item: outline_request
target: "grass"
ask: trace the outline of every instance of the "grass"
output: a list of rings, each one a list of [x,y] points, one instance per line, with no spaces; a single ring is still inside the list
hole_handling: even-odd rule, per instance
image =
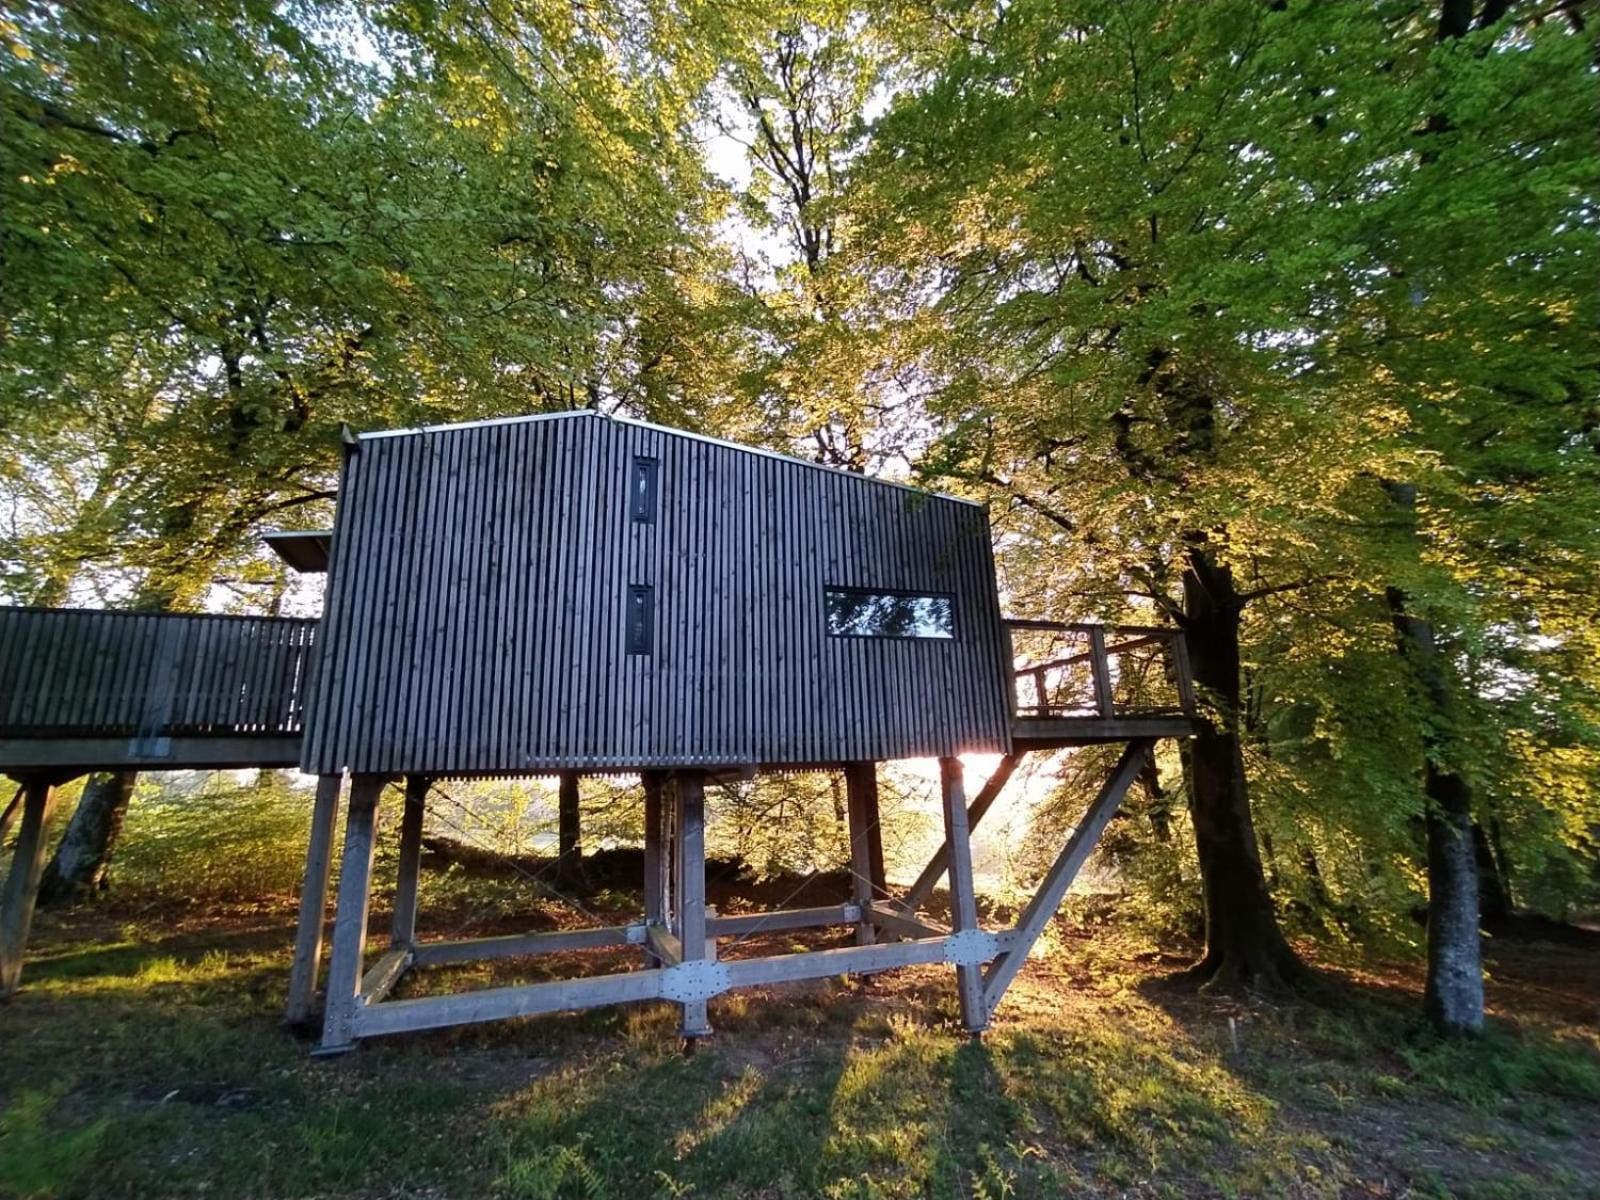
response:
[[[1499,1012],[1487,1037],[1467,1044],[1435,1040],[1415,1022],[1417,973],[1407,966],[1334,973],[1321,1000],[1292,1004],[1174,992],[1159,982],[1175,961],[1110,936],[1063,930],[1048,957],[1028,965],[992,1033],[979,1045],[960,1036],[946,970],[916,969],[861,986],[842,981],[726,997],[712,1005],[718,1036],[692,1058],[677,1052],[673,1010],[660,1004],[379,1040],[338,1061],[316,1061],[276,1023],[288,962],[292,898],[278,894],[240,903],[102,905],[43,918],[24,990],[0,1015],[0,1196],[24,1197],[590,1197],[1471,1197],[1600,1196],[1600,1056],[1593,1016],[1596,965],[1592,947],[1497,946],[1490,995]],[[439,929],[456,931],[462,914],[435,912]]]

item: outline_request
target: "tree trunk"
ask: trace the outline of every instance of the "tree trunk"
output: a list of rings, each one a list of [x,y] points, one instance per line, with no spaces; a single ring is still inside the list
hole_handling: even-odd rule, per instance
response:
[[[1456,1036],[1480,1032],[1483,1024],[1484,991],[1481,957],[1478,874],[1473,842],[1469,789],[1459,777],[1428,765],[1426,783],[1429,802],[1427,822],[1429,891],[1428,924],[1428,966],[1423,1008],[1428,1021],[1441,1032]]]
[[[575,774],[568,772],[560,774],[558,798],[558,852],[559,862],[558,873],[567,877],[573,877],[581,873],[581,822],[578,779]]]
[[[1206,950],[1190,976],[1206,984],[1243,984],[1272,988],[1294,984],[1304,973],[1303,965],[1282,935],[1264,877],[1251,814],[1238,727],[1240,691],[1239,630],[1244,600],[1234,585],[1231,569],[1218,563],[1208,550],[1192,548],[1183,581],[1185,609],[1183,623],[1195,681],[1214,711],[1212,725],[1189,742],[1190,805],[1204,890]]]
[[[121,831],[125,815],[137,778],[135,771],[93,775],[87,782],[65,832],[45,871],[40,887],[39,903],[48,906],[72,903],[92,892],[104,890],[108,884],[111,859]]]
[[[1512,916],[1513,907],[1508,875],[1501,855],[1496,853],[1497,836],[1491,843],[1491,830],[1486,830],[1482,824],[1474,821],[1471,826],[1475,862],[1479,878],[1479,914],[1485,926]],[[1491,828],[1498,824],[1491,820]]]
[[[1425,733],[1425,788],[1429,886],[1428,919],[1428,966],[1424,1003],[1425,1016],[1440,1032],[1455,1035],[1477,1032],[1483,1025],[1483,986],[1481,960],[1478,870],[1472,831],[1469,785],[1441,760],[1445,749],[1437,733]],[[1410,612],[1404,590],[1390,586],[1386,597],[1400,653],[1409,661],[1420,688],[1420,700],[1431,709],[1422,723],[1425,730],[1440,728],[1450,709],[1450,689],[1431,622]],[[1384,490],[1409,521],[1415,515],[1417,496],[1414,484],[1388,481]]]

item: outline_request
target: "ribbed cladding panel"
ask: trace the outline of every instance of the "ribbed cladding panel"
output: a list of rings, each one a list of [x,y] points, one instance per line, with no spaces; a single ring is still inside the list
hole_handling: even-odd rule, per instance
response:
[[[301,690],[317,623],[309,620],[200,614],[150,614],[108,611],[0,607],[0,736],[130,736],[144,728],[167,734],[294,734],[301,728]]]
[[[584,416],[365,439],[347,461],[307,744],[305,769],[461,774],[711,764],[797,764],[1004,750],[1010,745],[1002,635],[986,515],[976,507],[852,475],[636,424]],[[829,637],[823,589],[834,585],[944,593],[956,598],[955,640]],[[635,585],[654,589],[654,645],[650,654],[627,653],[626,594]],[[627,497],[635,458],[656,459],[655,521],[634,522]]]

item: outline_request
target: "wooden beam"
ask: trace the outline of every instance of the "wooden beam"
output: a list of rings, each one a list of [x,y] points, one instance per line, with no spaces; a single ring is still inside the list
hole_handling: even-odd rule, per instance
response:
[[[284,1020],[297,1026],[309,1020],[314,1007],[322,951],[332,857],[332,844],[342,780],[339,774],[318,776],[312,814],[305,872],[301,890],[296,938]]]
[[[0,893],[0,998],[14,994],[19,986],[40,883],[47,856],[46,828],[56,799],[56,788],[53,781],[42,778],[22,780],[24,787],[21,822],[10,868]]]
[[[678,934],[682,944],[683,962],[708,958],[705,900],[704,812],[703,777],[697,770],[678,774],[675,788],[677,817],[675,835],[679,861]],[[706,1001],[702,999],[682,1002],[682,1037],[693,1040],[711,1033]]]
[[[949,871],[953,934],[960,934],[979,930],[963,779],[963,765],[958,757],[942,757],[940,761],[942,799],[950,864]],[[983,1003],[983,983],[981,970],[977,965],[961,964],[956,967],[958,992],[964,1027],[971,1033],[979,1033],[988,1026],[988,1012]]]
[[[983,979],[982,1000],[986,1013],[993,1013],[1040,934],[1058,909],[1073,880],[1090,855],[1154,744],[1152,739],[1130,742],[1107,780],[1017,922],[1015,945],[990,965]]]
[[[582,979],[487,989],[461,994],[359,1005],[352,1018],[353,1034],[358,1038],[663,998],[665,983],[674,976],[672,968],[660,968]],[[716,964],[707,991],[720,992],[739,987],[778,984],[851,974],[865,974],[913,965],[947,962],[950,938],[940,937],[880,945],[857,946],[729,961]],[[995,953],[1003,952],[1013,935],[1009,932],[993,935]]]
[[[648,926],[647,931],[647,938],[656,960],[664,966],[674,966],[683,961],[683,947],[680,939],[662,926]]]
[[[861,919],[862,911],[855,903],[837,905],[712,917],[707,920],[707,931],[714,936],[745,936],[804,928],[822,927],[857,923]]]
[[[852,763],[845,767],[853,900],[863,914],[873,901],[876,881],[873,871],[871,833],[878,820],[878,804],[876,763]],[[876,935],[872,924],[863,917],[857,924],[856,939],[859,945],[872,944]]]
[[[1097,713],[1100,718],[1110,720],[1115,717],[1112,682],[1104,627],[1095,627],[1089,634],[1091,664]]]
[[[880,902],[872,905],[866,916],[869,921],[880,930],[904,938],[924,938],[932,936],[945,936],[951,933],[949,929],[932,922],[926,921],[898,911],[886,904]]]
[[[360,1004],[360,985],[370,903],[370,888],[381,792],[387,780],[382,775],[354,775],[350,789],[345,840],[330,961],[322,1040],[318,1052],[325,1054],[340,1053],[352,1047],[355,1034],[354,1019]]]
[[[353,1015],[352,1032],[356,1038],[420,1030],[655,999],[660,998],[663,970],[643,970],[593,978],[486,989],[453,995],[390,1001],[359,1008]]]
[[[363,975],[360,986],[361,1004],[368,1005],[381,1001],[399,981],[413,962],[412,950],[405,946],[398,946],[388,951]]]
[[[417,913],[421,850],[426,798],[431,782],[426,776],[406,776],[404,802],[398,854],[397,879],[391,926],[391,944],[398,947],[414,945]]]
[[[892,943],[837,948],[747,959],[727,960],[718,965],[726,973],[727,987],[732,988],[783,983],[853,974],[867,974],[911,965],[941,963],[947,960],[949,938],[938,937]]]
[[[491,960],[503,958],[623,946],[632,943],[628,926],[546,931],[471,939],[413,943],[414,962],[418,967]]]
[[[1013,718],[1013,751],[1032,752],[1095,744],[1126,742],[1131,740],[1194,737],[1198,730],[1197,720],[1180,715],[1140,716],[1126,714],[1114,719],[1058,717],[1020,716]]]
[[[947,837],[907,893],[895,905],[901,912],[913,913],[924,904],[948,867],[950,844]],[[967,811],[967,823],[969,831],[975,828],[997,798],[1021,761],[1021,754],[1013,753],[1003,757]]]
[[[1176,685],[1179,697],[1180,705],[1185,714],[1192,716],[1196,713],[1196,700],[1192,673],[1185,634],[1178,632],[1173,635],[1169,644]]]
[[[11,773],[66,770],[74,774],[105,770],[147,769],[154,770],[298,767],[301,761],[301,737],[297,735],[198,735],[165,737],[164,754],[144,753],[135,740],[125,737],[0,737],[0,772]]]

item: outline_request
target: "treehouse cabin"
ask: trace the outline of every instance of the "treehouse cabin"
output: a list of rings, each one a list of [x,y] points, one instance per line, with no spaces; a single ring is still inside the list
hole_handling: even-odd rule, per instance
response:
[[[24,832],[0,913],[0,931],[25,925],[43,849],[38,830],[54,784],[88,768],[297,764],[318,781],[289,1001],[290,1019],[305,1021],[315,1004],[337,809],[348,811],[322,1024],[322,1049],[333,1054],[375,1035],[644,999],[678,1002],[687,1039],[709,1032],[708,1000],[735,988],[936,962],[954,965],[965,1026],[980,1032],[1157,740],[1193,731],[1193,703],[1181,638],[1172,630],[1002,619],[986,510],[964,501],[680,431],[582,412],[348,437],[333,531],[272,534],[271,547],[298,569],[329,573],[321,622],[0,610],[0,766],[25,782]],[[419,940],[415,908],[422,834],[432,782],[449,779],[590,774],[639,776],[646,835],[642,917],[626,925],[458,941]],[[704,901],[704,793],[708,781],[795,770],[841,771],[846,785],[854,885],[848,901],[818,908],[719,916]],[[1098,743],[1124,746],[1097,798],[1015,927],[985,931],[978,924],[968,837],[1025,753]],[[883,872],[876,764],[906,757],[939,759],[946,840],[912,887],[895,896]],[[634,945],[639,969],[463,993],[389,998],[403,976],[432,964]],[[380,799],[391,782],[403,783],[397,887],[386,949],[368,957],[369,904]],[[842,926],[853,944],[798,954],[761,950],[761,933]],[[1001,754],[1000,768],[968,804],[960,754]],[[949,880],[949,923],[922,912],[935,884]],[[5,962],[21,954],[16,938],[0,947]]]

